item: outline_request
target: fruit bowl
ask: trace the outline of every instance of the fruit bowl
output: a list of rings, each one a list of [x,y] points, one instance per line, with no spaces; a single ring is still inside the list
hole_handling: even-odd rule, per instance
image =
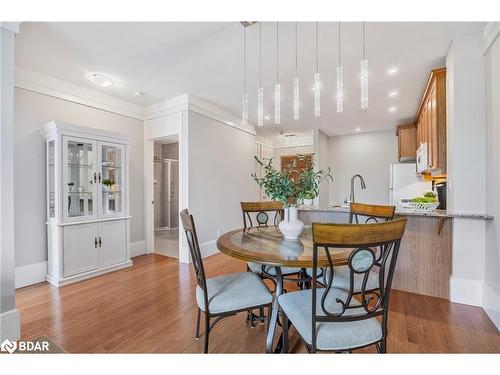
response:
[[[412,209],[416,211],[426,212],[430,212],[435,210],[439,206],[439,202],[433,202],[429,203],[423,202],[409,202],[409,205],[410,203]]]

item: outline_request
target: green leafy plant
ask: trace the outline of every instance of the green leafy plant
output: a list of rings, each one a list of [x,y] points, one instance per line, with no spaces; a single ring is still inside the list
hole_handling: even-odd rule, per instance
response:
[[[103,178],[102,183],[105,185],[109,187],[115,184],[115,181],[111,179],[104,179]]]
[[[322,181],[326,179],[334,180],[329,167],[328,170],[314,171],[314,163],[310,160],[307,162],[305,167],[301,172],[297,168],[295,159],[284,171],[277,170],[272,164],[272,158],[268,159],[265,158],[261,160],[255,156],[256,161],[262,168],[264,173],[264,177],[259,177],[254,173],[252,176],[256,182],[272,200],[281,201],[286,208],[296,204],[303,199],[314,199],[319,193],[319,187]],[[306,156],[299,155],[299,159],[305,157]]]

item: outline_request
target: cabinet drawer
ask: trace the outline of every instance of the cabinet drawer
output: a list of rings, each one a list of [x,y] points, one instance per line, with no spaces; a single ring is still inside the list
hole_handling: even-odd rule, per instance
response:
[[[96,223],[73,225],[64,227],[64,252],[63,256],[64,270],[64,277],[97,269],[99,264],[99,254],[98,245],[96,245],[96,240],[98,236]]]
[[[101,268],[125,261],[127,257],[127,245],[126,220],[114,220],[112,221],[99,222],[99,233],[101,246],[99,249],[99,267]]]

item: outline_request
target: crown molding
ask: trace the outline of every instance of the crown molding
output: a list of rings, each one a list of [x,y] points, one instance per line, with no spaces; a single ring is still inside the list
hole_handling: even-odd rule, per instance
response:
[[[495,41],[500,33],[500,22],[489,22],[485,27],[482,34],[483,40],[483,52],[482,50],[483,55],[486,54],[491,46]]]
[[[43,74],[39,73],[17,66],[15,68],[15,87],[23,89],[72,102],[94,108],[140,120],[144,120],[144,108],[138,105],[80,86]]]
[[[14,34],[18,34],[19,32],[19,30],[20,22],[0,22],[0,28],[8,30],[14,33]]]

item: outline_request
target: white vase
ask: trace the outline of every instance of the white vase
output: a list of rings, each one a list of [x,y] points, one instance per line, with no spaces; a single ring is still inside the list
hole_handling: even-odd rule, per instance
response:
[[[290,207],[285,209],[285,216],[284,220],[279,223],[279,228],[286,240],[297,240],[302,232],[304,227],[304,223],[298,220],[298,214],[297,207]]]

